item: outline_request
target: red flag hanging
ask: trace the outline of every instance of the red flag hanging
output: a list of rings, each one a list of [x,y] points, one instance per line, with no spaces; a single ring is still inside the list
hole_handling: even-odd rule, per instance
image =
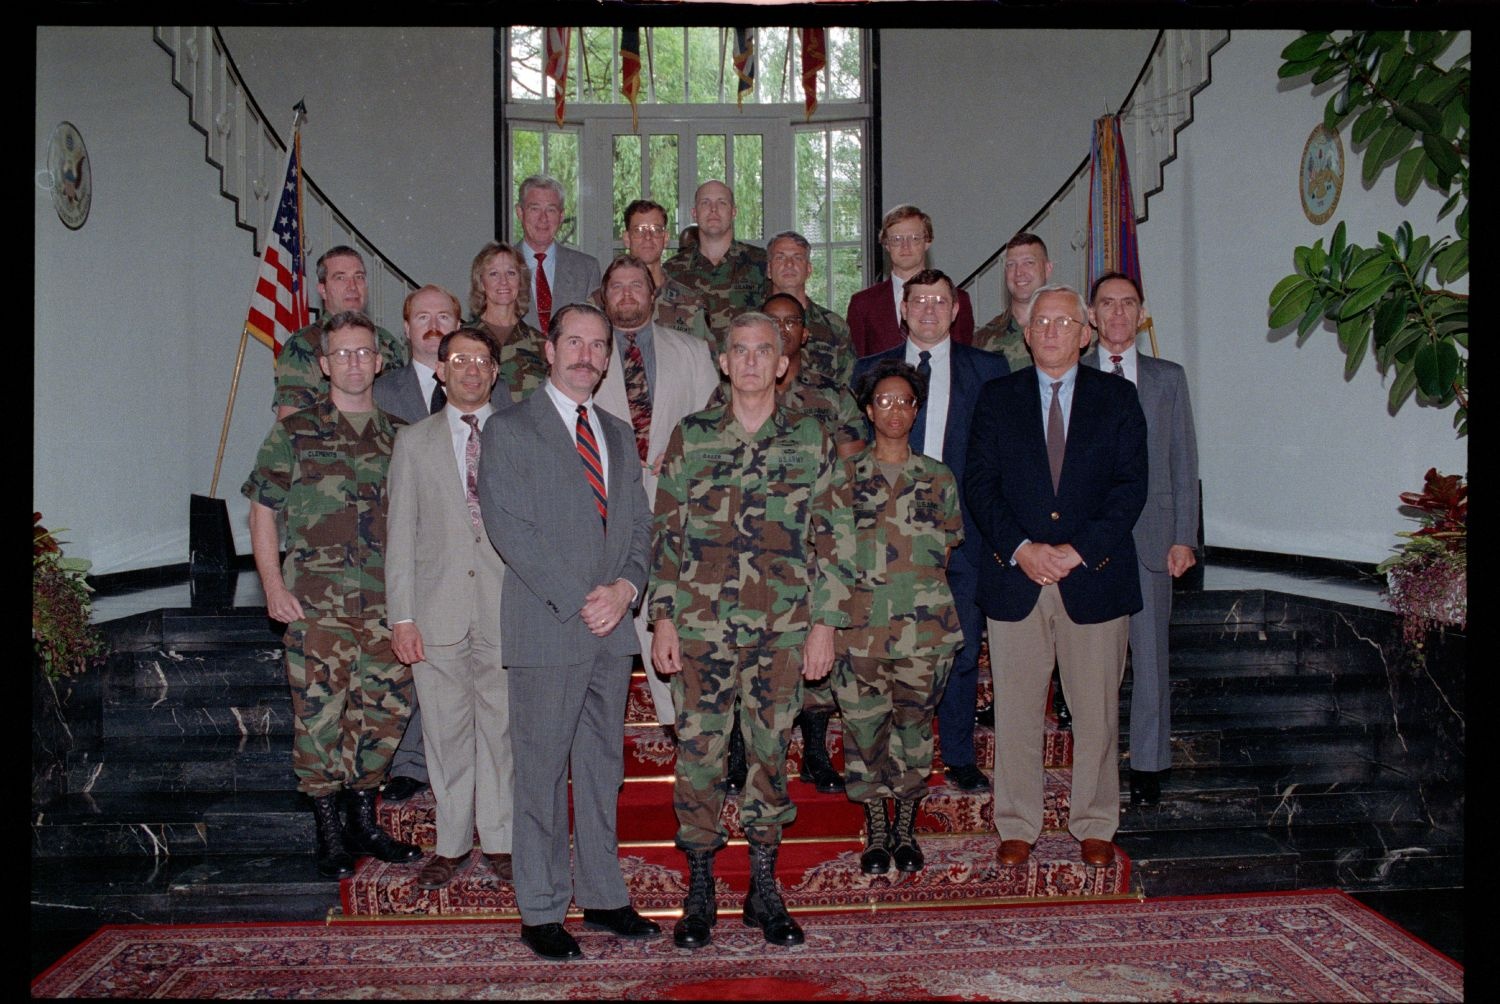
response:
[[[564,125],[566,83],[571,29],[548,27],[546,31],[544,75],[554,80],[555,106],[555,115],[557,124],[560,128]]]
[[[735,28],[734,33],[734,48],[732,60],[738,80],[736,89],[737,107],[741,107],[746,94],[753,89],[757,73],[758,54],[756,50],[756,28]]]
[[[252,335],[272,349],[275,356],[279,356],[282,346],[290,336],[310,323],[302,247],[301,211],[300,128],[302,109],[300,101],[296,113],[286,169],[273,223],[266,240],[245,327]]]
[[[621,64],[621,94],[630,102],[632,109],[632,130],[638,129],[637,106],[641,83],[640,28],[622,28],[620,48]]]
[[[801,33],[801,55],[802,81],[805,98],[806,119],[810,120],[811,116],[818,106],[817,95],[817,77],[826,64],[826,28],[802,28]]]

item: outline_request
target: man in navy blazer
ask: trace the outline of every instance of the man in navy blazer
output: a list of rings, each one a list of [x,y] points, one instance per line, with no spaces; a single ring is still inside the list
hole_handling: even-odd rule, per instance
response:
[[[988,554],[980,569],[979,602],[989,620],[997,725],[994,819],[1001,838],[1000,864],[1023,864],[1040,832],[1043,812],[1043,705],[1055,659],[1073,717],[1074,754],[1068,826],[1088,866],[1108,866],[1114,859],[1113,839],[1119,821],[1118,693],[1124,669],[1130,615],[1142,607],[1132,531],[1147,499],[1146,423],[1133,386],[1078,363],[1091,337],[1083,296],[1065,285],[1039,289],[1024,336],[1036,364],[982,390],[971,432],[965,495]]]
[[[939,270],[926,269],[909,276],[903,289],[902,313],[908,336],[902,344],[857,361],[855,377],[886,359],[904,360],[929,376],[928,399],[918,414],[909,438],[913,450],[941,460],[951,469],[957,481],[965,527],[965,541],[949,558],[948,581],[956,602],[964,638],[937,711],[940,751],[950,781],[964,790],[982,790],[990,786],[977,766],[973,740],[977,682],[977,661],[984,618],[975,600],[978,570],[986,553],[963,497],[970,428],[980,390],[985,383],[1010,372],[1005,358],[955,343],[949,335],[961,309],[951,278]]]

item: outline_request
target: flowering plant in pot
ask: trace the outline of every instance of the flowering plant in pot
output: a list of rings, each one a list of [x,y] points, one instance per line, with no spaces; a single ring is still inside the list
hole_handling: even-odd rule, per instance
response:
[[[1422,525],[1416,530],[1397,532],[1406,541],[1395,548],[1396,554],[1376,567],[1387,576],[1386,594],[1393,609],[1403,617],[1403,633],[1406,643],[1420,654],[1425,637],[1431,629],[1451,626],[1463,630],[1467,620],[1467,482],[1462,475],[1440,475],[1434,467],[1427,472],[1422,492],[1401,492],[1402,507]]]

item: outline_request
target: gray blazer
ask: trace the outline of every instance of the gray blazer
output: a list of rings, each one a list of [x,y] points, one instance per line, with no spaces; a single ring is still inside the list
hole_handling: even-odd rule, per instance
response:
[[[555,243],[556,255],[554,278],[551,284],[553,314],[567,304],[588,302],[590,294],[600,286],[601,270],[598,262],[592,255]],[[528,324],[546,334],[541,328],[536,303],[536,284],[533,280],[531,299],[525,317]],[[534,253],[523,241],[518,245],[528,257],[528,267],[535,268]]]
[[[412,424],[422,421],[430,415],[430,401],[423,399],[418,378],[413,367],[408,365],[381,374],[373,386],[374,401],[377,407]]]
[[[548,393],[540,390],[522,402],[491,417],[483,430],[479,490],[485,528],[508,568],[501,603],[505,663],[509,666],[569,666],[592,661],[598,654],[633,655],[641,650],[629,616],[624,617],[607,638],[596,638],[578,616],[589,591],[623,577],[642,593],[650,557],[652,515],[644,494],[631,428],[608,412],[598,411],[609,459],[607,532],[601,522],[574,444]]]
[[[1197,449],[1185,372],[1179,364],[1147,355],[1137,349],[1137,394],[1146,419],[1148,440],[1148,499],[1133,531],[1139,561],[1152,572],[1166,572],[1168,551],[1174,543],[1197,548],[1199,518]],[[1099,355],[1097,347],[1083,357],[1082,363],[1099,369]]]

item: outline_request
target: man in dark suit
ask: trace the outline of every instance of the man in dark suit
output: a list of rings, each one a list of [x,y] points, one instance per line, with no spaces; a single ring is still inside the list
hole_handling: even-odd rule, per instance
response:
[[[949,335],[961,311],[951,279],[940,270],[930,269],[911,274],[903,286],[902,316],[907,335],[903,344],[856,362],[855,377],[886,359],[904,360],[928,376],[928,395],[910,433],[912,450],[943,461],[954,473],[962,501],[971,422],[982,385],[1009,372],[1005,358],[954,343]],[[976,761],[973,738],[977,683],[977,660],[984,618],[975,601],[978,568],[986,556],[966,503],[962,503],[966,541],[949,558],[948,579],[959,613],[964,640],[951,671],[937,714],[941,756],[951,783],[964,790],[983,790],[989,786]]]
[[[1147,426],[1149,467],[1148,502],[1133,530],[1144,608],[1129,621],[1132,683],[1129,750],[1131,803],[1158,804],[1162,779],[1171,766],[1168,638],[1173,580],[1194,565],[1199,523],[1197,449],[1185,372],[1179,364],[1138,353],[1135,340],[1144,314],[1142,294],[1136,280],[1120,272],[1109,272],[1097,279],[1092,289],[1090,315],[1099,336],[1098,347],[1083,358],[1084,363],[1124,377],[1135,384]]]
[[[374,401],[379,408],[413,425],[441,411],[446,403],[446,392],[437,374],[439,348],[444,335],[456,329],[461,318],[461,308],[456,297],[441,286],[427,284],[409,294],[403,304],[404,333],[410,348],[410,361],[407,365],[387,372],[374,385]],[[429,778],[425,756],[420,706],[414,693],[411,715],[400,745],[392,759],[387,780],[381,792],[384,801],[404,801],[428,784]]]
[[[1025,335],[1036,365],[988,385],[980,394],[971,435],[965,495],[989,556],[980,570],[979,602],[989,620],[997,725],[994,817],[1001,839],[1000,864],[1023,864],[1040,832],[1043,812],[1043,703],[1055,660],[1073,713],[1074,752],[1068,829],[1080,843],[1083,862],[1096,868],[1114,861],[1113,837],[1118,827],[1118,692],[1124,669],[1129,615],[1142,608],[1131,532],[1145,503],[1147,478],[1146,425],[1133,387],[1078,362],[1091,337],[1083,296],[1064,285],[1039,289]]]
[[[623,777],[623,724],[633,658],[641,649],[629,615],[644,585],[650,560],[651,512],[644,495],[633,432],[623,421],[596,408],[592,393],[609,363],[612,336],[605,315],[592,305],[573,304],[554,314],[545,349],[550,378],[540,391],[489,419],[481,438],[480,495],[484,525],[507,567],[500,606],[515,770],[513,871],[524,944],[550,961],[577,958],[582,952],[562,924],[571,900],[583,908],[585,925],[609,930],[624,938],[659,935],[660,927],[635,913],[619,867],[616,833],[617,793]],[[570,879],[569,786],[571,772],[576,876]]]
[[[867,356],[900,345],[904,337],[899,306],[903,302],[902,287],[914,275],[927,267],[926,259],[934,234],[931,217],[914,205],[901,204],[888,211],[883,218],[879,240],[890,257],[891,266],[888,278],[853,295],[846,311],[850,337],[856,356]],[[958,290],[955,295],[957,313],[951,325],[951,336],[956,343],[967,345],[971,342],[975,326],[971,303],[966,292]]]
[[[520,245],[531,273],[531,296],[525,318],[532,327],[542,331],[550,331],[550,315],[568,304],[587,302],[589,296],[599,285],[601,272],[599,263],[592,255],[558,244],[554,238],[563,221],[565,199],[561,184],[553,178],[533,174],[522,181],[519,187],[516,211],[521,223],[524,241]]]

